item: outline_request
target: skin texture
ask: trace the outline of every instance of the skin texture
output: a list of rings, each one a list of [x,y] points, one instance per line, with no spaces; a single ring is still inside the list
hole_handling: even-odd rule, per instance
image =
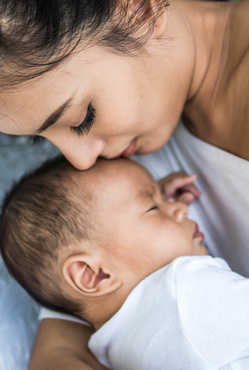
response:
[[[174,177],[170,185],[160,186],[163,182],[157,183],[146,169],[136,163],[122,159],[112,161],[98,161],[94,167],[88,172],[76,172],[74,178],[80,188],[84,183],[94,184],[94,192],[93,197],[94,207],[98,210],[95,222],[98,228],[100,235],[97,240],[86,246],[84,240],[73,252],[73,246],[64,252],[59,254],[55,267],[58,276],[62,276],[62,269],[65,280],[61,281],[60,286],[65,295],[75,301],[83,303],[86,313],[83,317],[97,328],[101,326],[116,313],[134,287],[147,276],[181,256],[206,255],[207,251],[202,242],[204,237],[202,233],[198,232],[198,225],[192,220],[188,219],[188,209],[186,204],[178,201],[177,190],[169,203],[166,189],[174,187],[174,183],[180,182],[184,183],[184,177]]]
[[[184,1],[175,0],[168,9],[165,29],[159,27],[159,32],[146,46],[148,53],[134,59],[109,54],[102,50],[98,57],[96,48],[89,49],[89,53],[76,55],[71,64],[66,63],[37,82],[10,93],[4,92],[0,93],[0,130],[9,133],[37,133],[37,129],[47,116],[69,97],[67,94],[75,94],[75,99],[70,110],[54,125],[40,134],[54,142],[71,162],[78,168],[83,169],[92,165],[99,154],[108,158],[118,155],[127,148],[134,138],[138,138],[136,152],[141,153],[154,151],[168,140],[183,110],[185,123],[188,129],[199,138],[249,161],[248,86],[248,42],[249,28],[247,19],[248,10],[248,0],[227,3]],[[42,325],[39,335],[42,339],[36,347],[31,362],[30,369],[61,369],[61,363],[66,364],[67,357],[65,347],[70,348],[73,335],[59,349],[56,344],[61,333],[58,322],[53,333],[49,325]],[[96,110],[96,122],[89,134],[79,137],[69,128],[80,123],[84,118],[90,101]],[[82,347],[74,358],[78,365],[80,358],[88,358]],[[83,340],[81,334],[75,330],[75,342]],[[67,323],[67,327],[73,333],[76,324]],[[81,368],[73,365],[72,358],[67,369]],[[50,346],[45,345],[47,336],[51,337]],[[81,61],[85,68],[80,68]],[[96,68],[91,71],[93,64]],[[99,82],[95,78],[95,72]]]

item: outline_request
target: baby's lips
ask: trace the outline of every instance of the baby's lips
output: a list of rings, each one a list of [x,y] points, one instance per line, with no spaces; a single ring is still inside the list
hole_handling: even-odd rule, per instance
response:
[[[199,226],[196,222],[195,224],[196,224],[195,230],[193,235],[193,239],[197,238],[201,238],[204,239],[204,235],[203,233],[199,231]]]

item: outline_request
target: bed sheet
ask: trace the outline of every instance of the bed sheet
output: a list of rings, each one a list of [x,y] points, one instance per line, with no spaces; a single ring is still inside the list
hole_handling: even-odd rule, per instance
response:
[[[38,317],[39,305],[32,300],[29,296],[14,280],[8,273],[0,256],[0,354],[0,370],[26,370],[38,325]],[[23,137],[9,136],[4,134],[0,134],[0,201],[1,205],[5,193],[10,187],[13,182],[19,178],[26,172],[34,168],[47,159],[60,153],[52,144],[47,141],[36,145],[32,145],[29,138]]]

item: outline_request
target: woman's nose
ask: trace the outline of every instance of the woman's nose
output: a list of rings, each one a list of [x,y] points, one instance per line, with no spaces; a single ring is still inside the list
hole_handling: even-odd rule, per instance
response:
[[[165,206],[167,209],[168,214],[178,222],[180,222],[187,218],[188,216],[188,208],[186,205],[186,204],[179,202],[173,202],[171,203],[167,203]]]
[[[105,144],[104,140],[100,138],[89,138],[89,140],[86,140],[76,137],[72,139],[68,136],[64,138],[59,137],[51,139],[47,138],[51,141],[56,145],[61,152],[74,167],[80,170],[85,170],[93,166],[97,159],[103,151]]]

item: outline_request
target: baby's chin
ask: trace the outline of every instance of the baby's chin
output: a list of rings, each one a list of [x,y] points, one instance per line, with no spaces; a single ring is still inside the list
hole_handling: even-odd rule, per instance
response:
[[[202,242],[201,244],[200,253],[201,251],[200,255],[209,255],[209,253],[207,248]]]
[[[195,249],[193,255],[194,256],[201,256],[210,255],[210,253],[208,251],[207,247],[202,243],[201,242],[198,246],[198,247],[197,249],[195,245]]]

